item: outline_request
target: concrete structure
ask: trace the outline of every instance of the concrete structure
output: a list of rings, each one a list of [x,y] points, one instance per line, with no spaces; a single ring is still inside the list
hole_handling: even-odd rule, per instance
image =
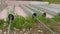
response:
[[[23,4],[27,4],[36,3],[34,2],[39,3],[39,1],[27,1],[29,2],[25,1],[6,1],[8,0],[4,1],[6,0],[2,0],[3,2],[3,4],[7,4],[8,6],[3,9],[0,13],[0,19],[5,19],[6,21],[7,18],[9,13],[7,13],[11,10],[8,9],[13,8],[10,6],[15,6],[14,13],[15,16],[17,14],[25,17],[28,15],[24,12],[24,10],[19,6]]]

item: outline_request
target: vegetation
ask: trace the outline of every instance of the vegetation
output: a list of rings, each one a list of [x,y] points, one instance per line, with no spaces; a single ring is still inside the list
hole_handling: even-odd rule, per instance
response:
[[[50,24],[52,22],[47,18],[46,18],[41,15],[40,16],[39,14],[38,19],[45,23]]]
[[[25,19],[23,16],[16,15],[15,19],[12,21],[11,25],[11,29],[15,28],[14,27],[19,29],[20,28],[24,27],[24,28],[28,29],[31,28],[32,24],[38,22],[35,18],[30,17],[32,16],[27,16]],[[37,16],[38,14],[37,18],[45,24],[48,25],[50,25],[49,28],[53,29],[53,25],[51,24],[51,20],[47,18],[42,16],[42,13],[38,13]],[[5,22],[4,20],[0,20],[0,29],[2,27]],[[59,18],[60,20],[60,16],[54,16],[56,17],[52,19],[55,19],[53,20],[60,21]]]
[[[29,29],[30,27],[31,29],[32,24],[37,20],[33,19],[31,18],[33,17],[26,17],[26,20],[24,17],[17,15],[11,25],[11,29],[15,28],[14,27],[18,28],[18,29],[23,27]],[[35,21],[34,22],[34,20],[35,20]],[[25,26],[23,26],[23,25],[24,25]]]
[[[60,16],[55,16],[53,19],[58,22],[60,22]]]
[[[17,15],[11,25],[11,28],[17,27],[15,28],[21,28],[24,22],[25,22],[25,18],[21,16]]]
[[[42,0],[45,1],[52,3],[59,3],[60,5],[60,0]]]
[[[5,22],[2,18],[0,21],[0,30],[3,26],[3,25]]]
[[[38,14],[37,18],[45,24],[50,26],[47,26],[52,29],[53,29],[53,24],[52,24],[50,19],[42,16],[41,12],[40,14]]]
[[[35,23],[34,19],[31,17],[26,17],[26,24],[25,22],[24,27],[28,29],[31,28],[32,24]]]

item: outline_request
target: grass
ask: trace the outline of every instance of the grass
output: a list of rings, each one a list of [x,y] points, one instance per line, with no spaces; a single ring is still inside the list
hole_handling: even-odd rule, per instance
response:
[[[44,24],[46,24],[51,30],[56,31],[55,29],[56,29],[57,26],[55,27],[55,24],[52,23],[52,21],[49,18],[43,17],[41,13],[39,14],[38,15],[37,17],[40,21],[42,21]],[[60,22],[60,16],[56,16],[53,19]],[[58,30],[57,30],[58,31]],[[59,33],[59,32],[58,33]]]
[[[45,17],[43,17],[41,13],[38,13],[38,14],[37,18],[49,27],[50,28],[53,30],[54,29],[50,19]],[[50,26],[48,26],[48,25],[49,25]]]
[[[60,16],[55,16],[53,19],[58,22],[60,22]]]
[[[38,15],[38,19],[45,23],[50,24],[52,22],[47,18],[43,17],[42,15]]]
[[[34,18],[33,19],[31,14],[31,16],[27,16],[25,19],[23,16],[16,15],[14,20],[12,21],[11,25],[11,29],[15,28],[14,27],[18,29],[23,27],[27,29],[31,28],[32,24],[37,23],[35,22],[39,22]],[[45,24],[48,25],[50,25],[49,28],[53,29],[53,25],[51,23],[50,19],[46,18],[42,16],[42,13],[38,12],[37,16],[38,14],[37,18]],[[5,21],[4,20],[0,20],[1,25],[0,26],[3,26],[3,24]],[[59,16],[58,20],[60,18]],[[24,27],[23,25],[24,23]],[[56,18],[57,18],[57,17],[56,16]],[[2,22],[2,23],[1,24],[1,22]]]
[[[11,25],[11,28],[17,27],[15,28],[21,28],[25,21],[25,18],[22,16],[17,15]]]
[[[2,28],[5,22],[2,18],[0,21],[0,30]]]
[[[30,17],[26,17],[26,23],[24,25],[25,28],[27,29],[31,28],[32,24],[35,23],[35,19],[33,19],[33,18],[29,16]]]
[[[42,0],[45,1],[52,3],[55,3],[58,4],[56,3],[60,4],[60,0]]]
[[[14,27],[18,29],[24,27],[24,28],[28,29],[31,28],[32,24],[36,22],[37,21],[30,16],[28,16],[25,18],[22,16],[17,15],[11,25],[11,29],[15,28]],[[23,25],[24,25],[25,26],[23,26]]]

